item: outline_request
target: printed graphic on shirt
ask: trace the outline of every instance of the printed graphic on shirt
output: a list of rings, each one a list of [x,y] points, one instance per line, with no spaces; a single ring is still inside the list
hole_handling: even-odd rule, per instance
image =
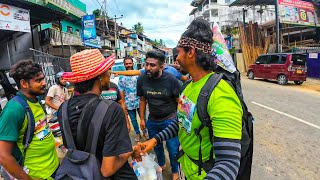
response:
[[[189,134],[191,133],[192,125],[192,121],[194,114],[196,110],[196,105],[189,99],[183,94],[181,94],[179,98],[178,107],[178,120],[183,129]]]
[[[59,98],[61,103],[63,103],[64,102],[66,98],[66,94],[65,93],[61,93],[60,97]]]
[[[34,133],[37,138],[41,141],[49,137],[50,135],[50,131],[47,121],[46,116],[44,116],[44,117],[40,119],[40,120],[35,123],[35,133]]]
[[[101,94],[101,95],[103,98],[103,99],[116,101],[117,99],[117,93],[116,89],[112,88],[112,89],[107,90],[109,91],[103,91]]]

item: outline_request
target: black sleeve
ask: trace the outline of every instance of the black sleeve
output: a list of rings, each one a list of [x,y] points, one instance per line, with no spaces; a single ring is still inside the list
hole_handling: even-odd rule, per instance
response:
[[[173,84],[172,82],[173,86],[172,88],[173,90],[173,96],[177,98],[179,97],[181,89],[181,84],[179,83],[179,79],[178,81],[175,77],[173,80]]]
[[[140,75],[137,81],[137,96],[143,96],[143,92],[142,85],[143,77],[141,76]]]
[[[108,122],[105,127],[105,132],[106,134],[104,139],[103,154],[104,157],[112,156],[116,156],[122,154],[127,153],[132,151],[132,146],[127,127],[126,122],[125,116],[123,110],[119,104],[117,103],[113,103],[109,108],[104,118],[105,121]]]

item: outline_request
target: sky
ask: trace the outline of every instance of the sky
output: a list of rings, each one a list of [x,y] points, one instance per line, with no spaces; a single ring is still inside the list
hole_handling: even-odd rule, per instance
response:
[[[179,39],[181,35],[186,29],[190,21],[189,14],[194,7],[190,6],[191,0],[107,0],[107,11],[109,17],[119,16],[123,15],[123,18],[117,20],[117,22],[122,23],[125,28],[131,29],[135,23],[141,22],[144,28],[144,34],[149,38],[153,40],[156,39],[158,40],[161,39],[165,42],[166,46],[172,48],[176,46]],[[87,13],[92,15],[92,11],[99,8],[100,9],[99,3],[102,4],[103,0],[80,0],[87,5]]]

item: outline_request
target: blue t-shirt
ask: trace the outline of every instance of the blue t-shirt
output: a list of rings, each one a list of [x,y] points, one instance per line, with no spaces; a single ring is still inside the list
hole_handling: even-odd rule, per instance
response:
[[[120,92],[124,92],[125,98],[125,102],[127,110],[131,110],[139,108],[139,105],[140,99],[137,95],[137,80],[139,76],[120,76],[118,85],[119,89]]]
[[[165,65],[164,72],[167,72],[173,75],[179,80],[180,80],[183,75],[177,70],[173,67],[168,65]],[[145,74],[145,69],[142,69],[140,70],[141,74]]]

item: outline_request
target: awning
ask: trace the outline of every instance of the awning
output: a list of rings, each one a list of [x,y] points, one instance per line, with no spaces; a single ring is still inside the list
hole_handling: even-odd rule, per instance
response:
[[[64,20],[72,20],[72,18],[68,15],[64,13],[47,7],[33,3],[29,1],[25,0],[0,0],[0,3],[6,4],[21,8],[30,10],[30,15],[31,25],[34,25],[43,23],[47,23]]]

